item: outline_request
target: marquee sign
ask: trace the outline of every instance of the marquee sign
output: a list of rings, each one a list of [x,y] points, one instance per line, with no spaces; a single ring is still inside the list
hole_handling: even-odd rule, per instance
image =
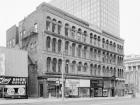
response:
[[[27,81],[27,78],[25,77],[8,77],[2,76],[4,77],[0,77],[0,85],[26,85]]]

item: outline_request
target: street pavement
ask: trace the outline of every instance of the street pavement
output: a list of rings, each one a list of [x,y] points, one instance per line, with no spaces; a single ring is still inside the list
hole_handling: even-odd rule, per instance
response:
[[[102,98],[104,97],[94,98],[68,98],[63,101],[60,99],[50,98],[52,99],[45,98],[29,99],[16,99],[12,100],[8,99],[9,100],[5,99],[7,100],[3,99],[0,99],[0,105],[140,105],[140,97],[138,96],[135,98],[129,97],[131,96],[127,96],[125,97],[106,97]]]

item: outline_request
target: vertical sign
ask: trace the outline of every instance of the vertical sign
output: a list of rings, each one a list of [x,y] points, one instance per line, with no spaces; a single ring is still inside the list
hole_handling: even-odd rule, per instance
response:
[[[0,54],[0,75],[5,75],[5,54],[1,53]]]

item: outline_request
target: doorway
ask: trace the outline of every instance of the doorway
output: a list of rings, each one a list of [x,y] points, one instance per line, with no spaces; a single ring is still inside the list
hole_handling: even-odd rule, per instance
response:
[[[43,84],[40,84],[40,97],[43,97]]]

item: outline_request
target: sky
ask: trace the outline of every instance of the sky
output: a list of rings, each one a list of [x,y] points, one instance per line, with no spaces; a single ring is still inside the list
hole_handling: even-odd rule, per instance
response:
[[[140,46],[139,48],[140,42],[140,30],[139,32],[140,24],[140,11],[139,13],[140,7],[140,0],[120,0],[120,37],[124,39],[125,41],[124,47],[124,51],[125,55],[134,54],[140,55]],[[21,20],[33,11],[34,11],[37,6],[42,2],[48,2],[51,0],[1,0],[0,3],[0,46],[6,46],[6,30],[12,26],[16,24],[17,25],[19,24],[17,23]]]

